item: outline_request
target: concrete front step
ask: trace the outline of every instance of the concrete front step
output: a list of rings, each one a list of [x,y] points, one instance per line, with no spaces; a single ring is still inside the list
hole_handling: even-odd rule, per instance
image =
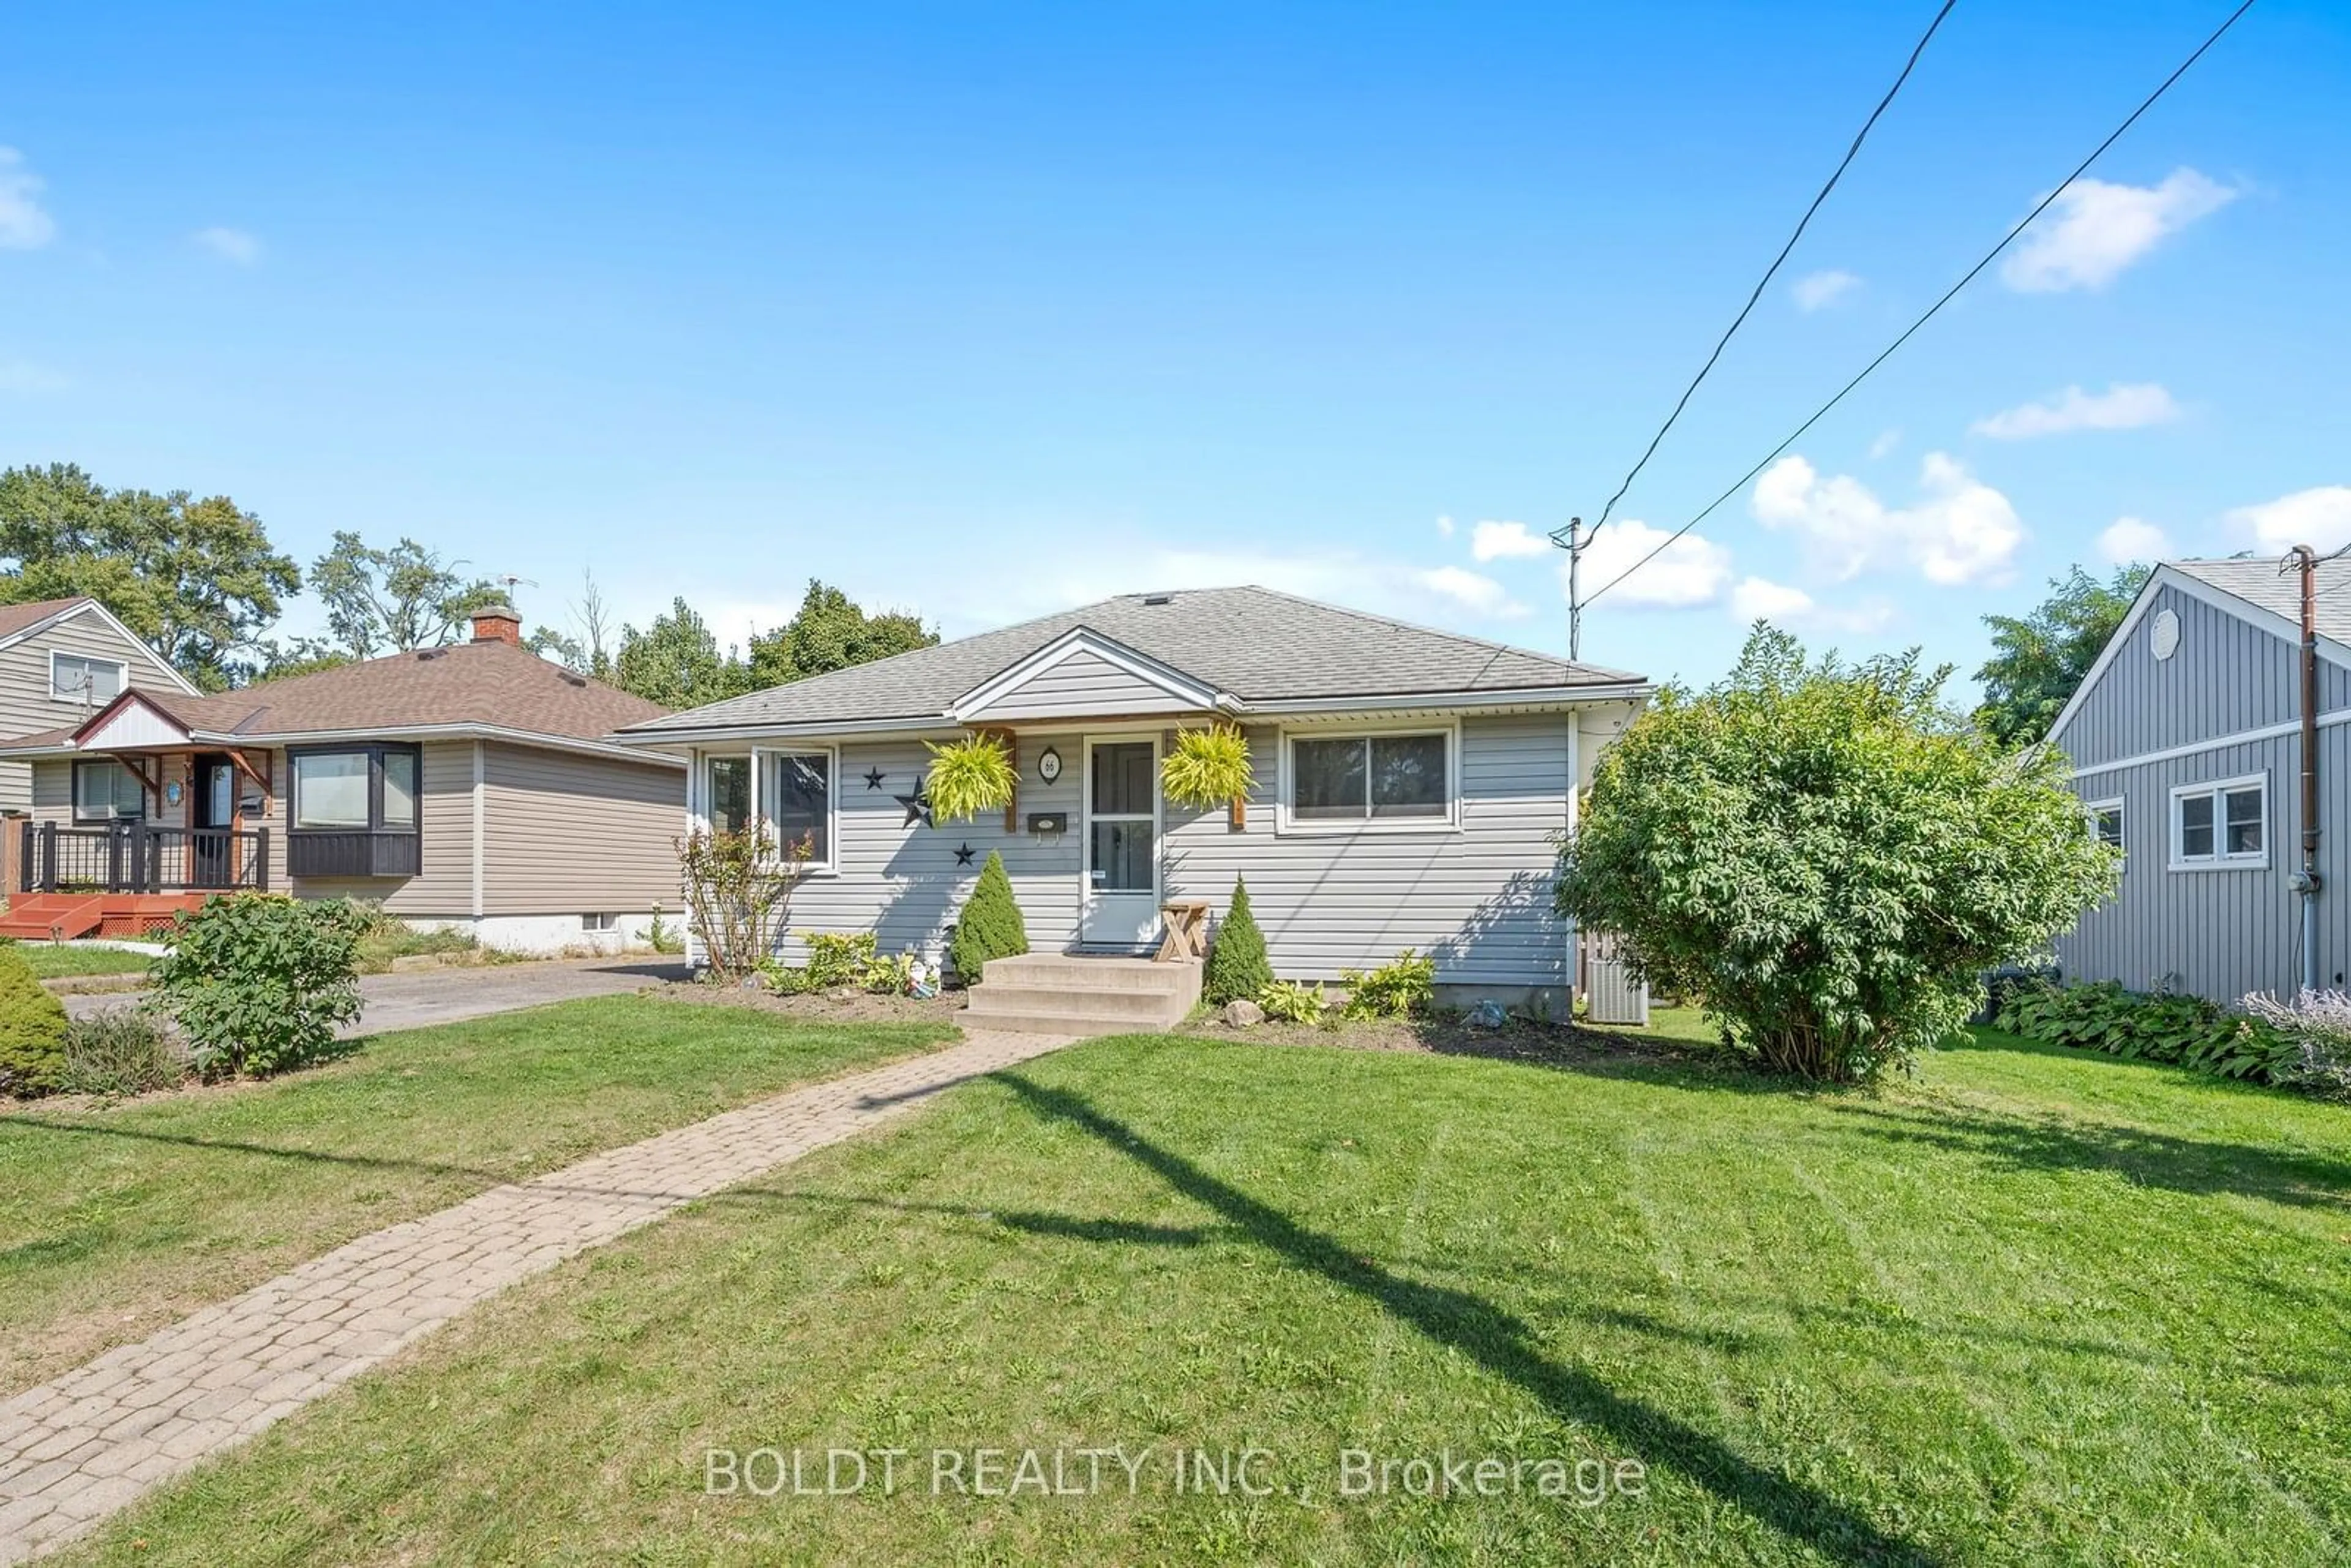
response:
[[[967,1016],[974,1027],[1020,1032],[1077,1034],[1160,1031],[1173,1027],[1187,1014],[1199,997],[1201,968],[1197,963],[1158,963],[1145,959],[1047,954],[994,960],[987,965],[983,981],[968,992]]]

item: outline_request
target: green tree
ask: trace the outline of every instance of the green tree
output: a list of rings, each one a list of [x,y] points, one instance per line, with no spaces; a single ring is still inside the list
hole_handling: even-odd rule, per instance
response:
[[[1207,1001],[1219,1006],[1238,999],[1255,999],[1274,978],[1265,941],[1253,917],[1245,882],[1237,878],[1233,898],[1226,917],[1217,927],[1203,972],[1203,995]]]
[[[1636,969],[1654,984],[1697,998],[1770,1068],[1823,1080],[1865,1080],[1955,1033],[1980,1001],[1984,971],[2033,956],[2114,887],[2119,858],[2086,831],[2079,800],[2065,789],[2066,762],[2052,751],[2008,751],[1941,702],[1949,668],[1922,673],[1916,655],[1808,665],[1801,644],[1785,633],[1759,625],[1729,679],[1702,694],[1669,687],[1602,758],[1576,833],[1562,852],[1556,905],[1562,916],[1626,938]]]
[[[0,1092],[26,1099],[58,1090],[65,1066],[64,1044],[68,1022],[61,1002],[42,986],[23,953],[12,942],[0,946]]]
[[[302,579],[294,559],[273,549],[260,518],[221,496],[198,499],[187,491],[109,490],[75,465],[55,464],[0,472],[0,601],[17,602],[86,594],[102,603],[159,654],[200,687],[214,691],[250,677],[260,654],[256,639],[280,614],[282,597],[298,591]]]
[[[273,639],[266,640],[259,645],[260,662],[257,678],[264,681],[282,680],[342,666],[357,662],[352,654],[325,638],[298,636],[284,643]]]
[[[2051,595],[2024,618],[1993,615],[1982,618],[1992,632],[1995,653],[1977,674],[1986,694],[1976,714],[1978,722],[2006,745],[2025,745],[2042,739],[2087,674],[2149,577],[2151,569],[2142,564],[2120,568],[2109,581],[2102,582],[2076,565],[2065,577],[2050,580]]]
[[[987,963],[996,958],[1023,955],[1030,950],[1024,922],[999,852],[990,852],[950,937],[949,956],[956,971],[967,985],[980,982]]]
[[[389,549],[370,548],[357,532],[337,530],[331,549],[311,565],[310,588],[326,608],[329,628],[341,648],[356,660],[454,642],[474,610],[505,601],[506,591],[486,580],[466,578],[463,560],[449,560],[405,536]]]
[[[643,698],[675,709],[701,706],[755,690],[747,667],[731,647],[723,653],[705,622],[680,597],[668,613],[656,617],[643,632],[624,624],[613,666],[613,684]]]
[[[840,590],[811,578],[800,607],[789,622],[769,633],[754,635],[749,642],[749,669],[753,690],[826,674],[939,643],[938,633],[925,627],[918,617],[897,612],[869,615]]]

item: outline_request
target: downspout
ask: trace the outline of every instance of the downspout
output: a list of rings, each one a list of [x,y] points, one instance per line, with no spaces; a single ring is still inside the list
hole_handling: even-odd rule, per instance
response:
[[[2319,973],[2316,900],[2321,887],[2318,865],[2320,798],[2317,768],[2319,684],[2315,612],[2315,553],[2310,546],[2297,544],[2291,553],[2300,570],[2300,758],[2302,869],[2290,883],[2301,898],[2301,990],[2307,992],[2318,989]]]

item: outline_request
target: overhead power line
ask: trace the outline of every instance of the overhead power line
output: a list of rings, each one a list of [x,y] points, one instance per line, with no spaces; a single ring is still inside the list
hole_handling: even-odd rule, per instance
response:
[[[1897,76],[1856,133],[1844,157],[1813,199],[1782,248],[1755,285],[1748,298],[1614,495],[1608,500],[1592,528],[1595,533],[1609,521],[1615,505],[1623,498],[1722,355],[1729,343],[1751,313],[1764,291],[1806,231],[1807,226],[1856,157],[1869,133],[1903,88],[1933,37],[1957,4],[1955,0],[1946,0],[1907,57]]]
[[[1952,286],[1892,342],[1736,482],[1629,567],[1583,601],[1588,606],[1648,564],[1750,483],[1865,381],[1985,269],[2196,64],[2253,5],[2255,0],[2243,0],[2215,30],[2058,184]]]

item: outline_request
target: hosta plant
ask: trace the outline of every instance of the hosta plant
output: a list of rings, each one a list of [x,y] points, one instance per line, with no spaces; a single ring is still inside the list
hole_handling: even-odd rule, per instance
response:
[[[931,761],[924,789],[935,821],[943,823],[971,820],[985,811],[1001,810],[1013,800],[1018,779],[1009,749],[998,737],[976,734],[946,744],[927,743]]]
[[[1161,765],[1162,791],[1167,799],[1179,804],[1207,808],[1247,796],[1253,781],[1252,763],[1246,737],[1237,727],[1219,725],[1180,732]]]
[[[2167,993],[2135,993],[2112,981],[2061,987],[2044,982],[2022,983],[2008,991],[1995,1013],[1995,1024],[2007,1031],[2047,1043],[2183,1066],[2223,1076],[2268,1082],[2292,1082],[2303,1061],[2303,1049],[2269,1019],[2230,1011],[2198,997]]]
[[[1256,998],[1268,1019],[1287,1022],[1317,1023],[1323,1021],[1328,1005],[1322,988],[1319,983],[1274,980],[1267,984]]]

